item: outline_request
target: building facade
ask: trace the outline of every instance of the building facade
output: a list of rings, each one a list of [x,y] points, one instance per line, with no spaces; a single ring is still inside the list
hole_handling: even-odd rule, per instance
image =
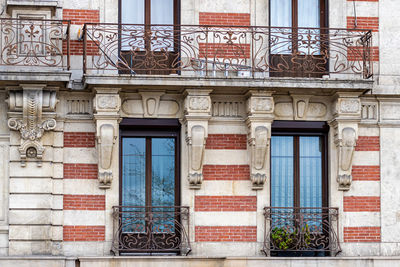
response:
[[[169,266],[381,266],[400,264],[400,214],[398,157],[400,116],[400,72],[397,67],[399,34],[398,4],[390,0],[219,0],[83,0],[0,0],[0,266],[154,266],[158,264]]]

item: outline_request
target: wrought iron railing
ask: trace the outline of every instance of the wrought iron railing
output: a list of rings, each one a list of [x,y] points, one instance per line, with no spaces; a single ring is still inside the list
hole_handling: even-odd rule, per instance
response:
[[[209,77],[240,77],[263,78],[280,76],[303,77],[340,77],[345,74],[358,78],[371,78],[372,72],[371,31],[367,30],[336,29],[330,28],[287,28],[236,26],[145,25],[111,24],[84,24],[84,73],[154,74],[173,74]]]
[[[338,234],[338,208],[296,208],[292,207],[288,208],[280,207],[264,207],[265,223],[265,234],[263,252],[268,256],[335,256],[341,251]]]
[[[189,207],[155,207],[133,206],[117,206],[113,208],[113,233],[112,252],[117,255],[130,254],[165,254],[186,255],[190,253],[191,249],[189,234]]]
[[[22,67],[48,67],[68,70],[70,66],[70,21],[54,20],[26,19],[16,19],[0,18],[0,68],[5,65],[7,70],[12,70],[12,66]]]

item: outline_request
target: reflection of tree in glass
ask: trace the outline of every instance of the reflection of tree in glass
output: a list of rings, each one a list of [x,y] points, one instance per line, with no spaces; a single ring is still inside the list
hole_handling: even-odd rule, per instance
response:
[[[145,139],[139,138],[132,139],[128,139],[129,141],[128,146],[123,147],[126,152],[123,156],[123,206],[145,206]]]
[[[157,139],[153,139],[152,170],[152,206],[174,206],[175,190],[175,140],[171,138],[159,138]]]

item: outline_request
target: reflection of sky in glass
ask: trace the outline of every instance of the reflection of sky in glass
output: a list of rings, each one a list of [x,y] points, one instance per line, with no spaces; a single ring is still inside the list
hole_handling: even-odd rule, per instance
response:
[[[175,140],[171,138],[153,138],[152,141],[152,206],[174,206],[175,179]]]
[[[290,207],[294,206],[293,191],[293,136],[272,136],[271,141],[271,206],[278,207]]]
[[[122,194],[122,206],[145,206],[145,168],[146,164],[145,160],[146,142],[145,138],[123,138],[122,143],[122,149],[123,153],[122,157],[122,173],[123,177]]]

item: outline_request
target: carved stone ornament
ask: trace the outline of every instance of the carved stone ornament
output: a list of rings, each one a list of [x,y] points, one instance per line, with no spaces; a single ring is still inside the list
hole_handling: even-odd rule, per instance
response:
[[[360,110],[360,104],[359,100],[349,99],[343,99],[345,100],[341,100],[340,105],[340,112],[345,113],[349,113],[353,114],[354,113],[358,113]]]
[[[100,188],[110,188],[112,183],[113,175],[111,168],[112,164],[112,159],[113,149],[115,142],[116,138],[114,129],[113,125],[109,124],[102,124],[99,129],[98,141],[99,149],[99,170],[98,177],[100,185]]]
[[[38,165],[41,166],[41,161],[44,150],[44,148],[41,143],[41,138],[45,131],[50,131],[56,128],[56,120],[51,118],[50,119],[42,120],[42,114],[43,110],[50,111],[55,111],[55,107],[58,101],[56,98],[56,92],[48,91],[42,91],[42,86],[32,86],[33,88],[28,87],[23,89],[23,91],[10,91],[9,96],[8,103],[11,116],[17,116],[15,117],[11,117],[8,121],[8,127],[12,130],[19,131],[21,135],[21,145],[19,148],[22,166],[25,166],[25,162],[27,158],[38,159]],[[20,110],[22,113],[22,119],[18,118]]]
[[[189,169],[188,180],[191,188],[197,189],[201,186],[203,179],[202,171],[203,167],[203,162],[205,146],[206,138],[206,129],[201,125],[194,125],[187,131],[189,131],[187,139],[188,148],[189,156]]]
[[[353,157],[356,144],[357,138],[356,130],[350,127],[345,127],[347,128],[343,128],[341,135],[341,140],[339,140],[339,171],[337,179],[339,186],[339,190],[345,191],[349,190],[352,182],[351,170]]]
[[[210,102],[208,97],[191,97],[189,101],[189,108],[192,110],[208,110],[210,107]]]
[[[253,189],[257,190],[258,189],[262,189],[267,177],[268,168],[267,167],[268,163],[267,162],[268,158],[267,156],[269,152],[269,141],[270,141],[268,128],[264,126],[257,126],[254,130],[250,135],[249,141],[248,141],[251,153],[251,180],[253,185]]]

